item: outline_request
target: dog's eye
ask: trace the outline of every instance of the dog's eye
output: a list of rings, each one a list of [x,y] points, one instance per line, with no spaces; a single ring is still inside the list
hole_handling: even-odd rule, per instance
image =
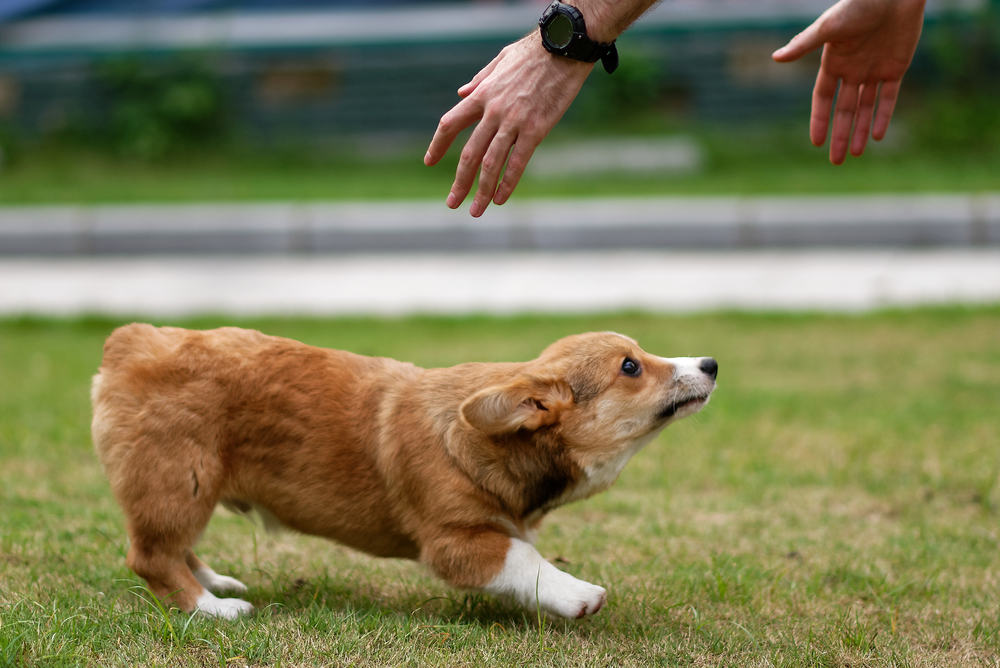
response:
[[[632,358],[626,357],[622,364],[621,369],[624,374],[635,377],[639,375],[641,371],[639,364],[634,360]]]

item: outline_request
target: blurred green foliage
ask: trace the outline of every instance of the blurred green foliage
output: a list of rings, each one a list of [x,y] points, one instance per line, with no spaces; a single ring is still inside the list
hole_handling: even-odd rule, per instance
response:
[[[925,32],[922,48],[926,62],[924,69],[913,81],[917,103],[908,105],[913,117],[912,140],[918,146],[947,151],[995,151],[1000,144],[1000,102],[995,95],[1000,83],[1000,2],[988,2],[975,14],[954,13],[946,15]]]
[[[161,158],[191,147],[218,144],[231,130],[221,79],[204,58],[184,54],[178,57],[154,59],[124,56],[102,62],[97,66],[96,80],[109,113],[93,117],[90,135],[115,152],[124,156],[151,159]]]
[[[955,13],[946,14],[936,25],[929,29],[924,37],[924,48],[930,55],[935,68],[934,78],[946,87],[970,91],[982,88],[1000,80],[1000,2],[989,2],[972,15]]]
[[[641,117],[660,107],[668,91],[665,85],[666,64],[659,60],[647,56],[639,51],[620,52],[620,65],[613,76],[606,76],[599,64],[595,69],[595,74],[588,78],[585,93],[578,98],[570,115],[570,121],[585,126],[606,127],[610,124],[615,127],[642,124]]]
[[[20,149],[20,143],[16,139],[17,136],[13,129],[8,122],[0,120],[0,168],[4,168],[12,161],[16,159]]]

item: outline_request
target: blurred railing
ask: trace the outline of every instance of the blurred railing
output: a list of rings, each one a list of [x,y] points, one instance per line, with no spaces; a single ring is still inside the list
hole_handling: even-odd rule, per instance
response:
[[[0,116],[25,136],[43,136],[70,126],[99,122],[113,103],[101,78],[103,65],[130,58],[153,72],[180,56],[200,63],[211,75],[235,121],[259,135],[309,137],[373,132],[428,131],[456,99],[454,90],[494,56],[502,46],[532,28],[544,2],[522,2],[511,4],[454,4],[317,11],[217,12],[190,15],[122,14],[106,16],[46,16],[0,24]],[[769,53],[827,6],[830,0],[672,0],[656,6],[619,41],[624,61],[618,84],[646,89],[652,101],[696,118],[778,117],[800,112],[806,105],[816,63],[780,66],[771,63]],[[931,22],[945,10],[974,11],[986,6],[986,0],[931,1],[928,8]],[[598,86],[587,86],[581,99],[601,94]]]

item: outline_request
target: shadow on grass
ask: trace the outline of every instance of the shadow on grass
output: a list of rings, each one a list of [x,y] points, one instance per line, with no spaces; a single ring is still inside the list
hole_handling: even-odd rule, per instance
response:
[[[372,584],[329,576],[322,576],[309,580],[280,575],[271,586],[250,590],[251,598],[259,604],[258,617],[266,618],[297,617],[312,617],[319,614],[361,622],[394,620],[398,623],[414,623],[428,627],[476,626],[486,629],[499,625],[506,629],[536,629],[540,626],[536,611],[526,609],[505,598],[454,589],[441,594],[441,585],[424,587],[424,577],[415,582],[400,583],[405,590],[388,593]],[[545,619],[542,624],[548,628],[555,620]]]

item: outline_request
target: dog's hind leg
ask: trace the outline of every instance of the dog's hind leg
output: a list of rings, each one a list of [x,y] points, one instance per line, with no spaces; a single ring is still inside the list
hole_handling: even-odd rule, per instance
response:
[[[188,550],[185,556],[186,562],[195,577],[201,585],[213,593],[232,592],[241,594],[247,592],[247,586],[235,578],[219,574],[197,557],[192,551]]]
[[[253,606],[245,601],[233,598],[220,599],[203,586],[196,578],[187,564],[183,554],[172,553],[161,550],[150,550],[147,545],[141,542],[133,542],[127,557],[129,567],[146,580],[153,593],[162,601],[175,604],[186,612],[200,612],[207,615],[233,619],[242,614],[247,614],[253,611]]]
[[[137,461],[128,466],[129,476],[111,476],[113,488],[125,514],[131,543],[127,558],[129,567],[148,581],[151,590],[162,601],[176,605],[186,612],[200,611],[206,615],[232,618],[253,611],[251,604],[241,599],[218,599],[199,579],[193,570],[207,567],[191,553],[191,549],[208,523],[219,496],[221,475],[220,467],[207,457],[200,457],[202,450],[194,439],[162,438],[153,445],[150,434],[135,439],[135,453],[162,452],[168,448],[172,456],[159,456],[155,466]],[[203,577],[214,571],[199,572]]]
[[[217,598],[206,585],[222,590],[218,586],[222,581],[232,589],[237,585],[245,591],[245,587],[235,579],[217,575],[195,557],[189,549],[177,546],[184,544],[167,534],[150,531],[148,525],[139,528],[131,517],[130,530],[131,544],[127,558],[128,566],[147,581],[152,592],[162,601],[175,604],[186,612],[198,611],[207,615],[232,619],[253,611],[253,607],[249,602],[235,598]],[[201,568],[192,571],[191,563],[201,564]],[[215,579],[207,579],[208,574]]]

